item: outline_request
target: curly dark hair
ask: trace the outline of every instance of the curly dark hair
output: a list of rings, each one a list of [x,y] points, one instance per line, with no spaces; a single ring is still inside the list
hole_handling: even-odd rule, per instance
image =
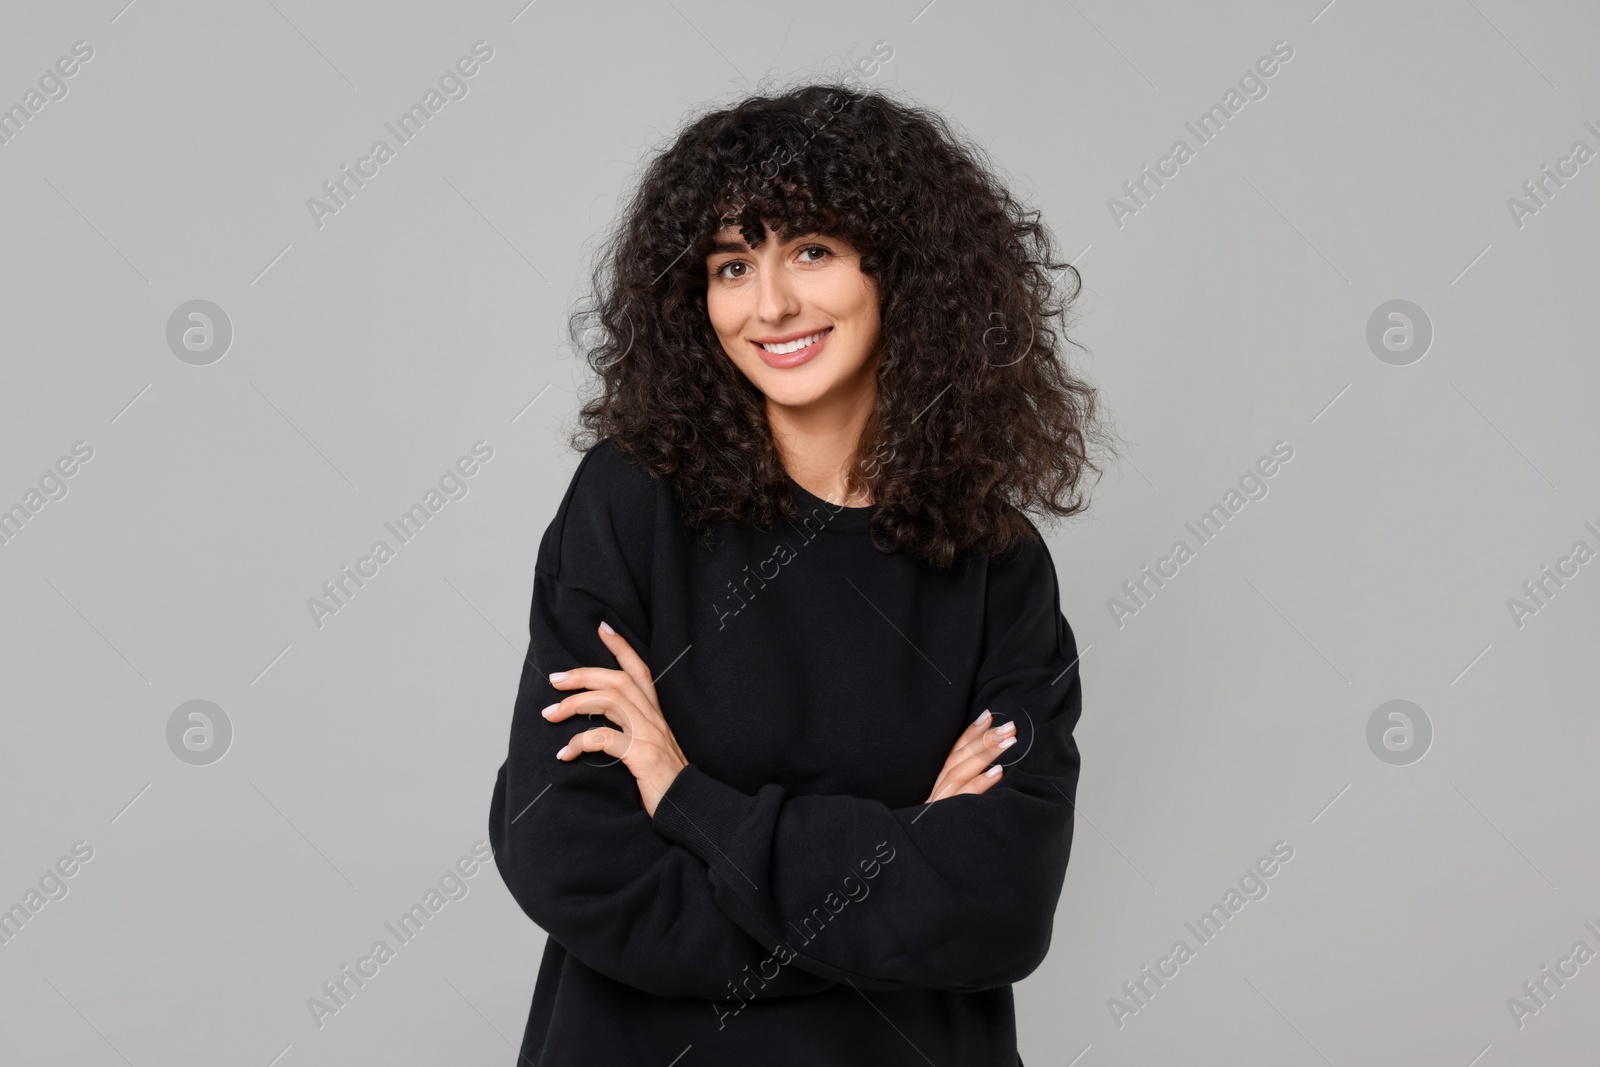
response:
[[[676,485],[689,523],[714,542],[714,527],[725,520],[769,525],[799,513],[768,425],[764,397],[723,351],[708,318],[706,257],[716,231],[735,224],[753,249],[766,235],[826,234],[850,241],[877,287],[881,324],[876,403],[845,481],[852,494],[870,486],[874,503],[870,543],[883,552],[901,551],[945,569],[963,552],[993,556],[1038,533],[1024,511],[1070,516],[1088,507],[1079,483],[1095,465],[1090,449],[1108,440],[1097,419],[1097,391],[1070,371],[1059,356],[1070,309],[1082,286],[1076,267],[1057,260],[1053,239],[1036,210],[1023,207],[984,164],[985,153],[930,110],[851,85],[812,83],[775,95],[755,95],[692,120],[651,160],[596,260],[591,301],[570,319],[572,341],[598,375],[599,390],[582,406],[571,445],[583,452],[607,436],[624,456]]]

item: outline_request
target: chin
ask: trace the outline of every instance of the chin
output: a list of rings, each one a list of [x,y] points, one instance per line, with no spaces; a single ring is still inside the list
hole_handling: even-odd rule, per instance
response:
[[[799,386],[793,383],[774,384],[758,380],[758,385],[768,401],[786,407],[803,407],[820,399],[827,394],[827,387],[807,386]]]

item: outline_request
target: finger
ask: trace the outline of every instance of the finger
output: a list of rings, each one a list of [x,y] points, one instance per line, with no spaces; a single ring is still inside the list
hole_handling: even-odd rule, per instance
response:
[[[941,782],[927,802],[931,803],[966,793],[983,793],[999,779],[1003,773],[1003,765],[996,764],[986,770],[964,779],[954,776]]]
[[[575,734],[571,740],[556,753],[557,759],[569,762],[588,752],[605,752],[619,758],[626,757],[631,747],[633,739],[631,735],[624,734],[607,727],[598,727]]]
[[[565,746],[557,752],[557,758],[568,762],[587,752],[603,752],[615,757],[615,761],[624,761],[628,770],[638,778],[642,774],[634,762],[639,758],[638,753],[649,754],[653,743],[657,751],[661,747],[650,738],[608,727],[594,727],[574,735]]]
[[[612,689],[600,689],[573,694],[543,709],[542,714],[548,721],[559,722],[577,715],[591,715],[604,717],[630,733],[636,732],[642,725],[647,728],[651,718],[639,708],[627,693]]]
[[[992,724],[992,715],[989,709],[984,709],[982,713],[966,728],[957,740],[953,748],[958,748],[980,737]]]
[[[975,753],[955,761],[937,780],[933,799],[937,799],[963,791],[962,787],[984,773],[986,767],[998,754],[1015,743],[1015,736],[995,737],[992,730],[979,744]]]
[[[998,763],[985,768],[983,764],[999,753],[993,751],[986,756],[974,757],[963,762],[962,766],[941,778],[929,802],[964,793],[981,793],[998,781],[1003,772],[1003,765]]]
[[[983,733],[993,720],[989,708],[985,710],[968,726],[956,740],[944,763],[944,770],[948,768],[961,758],[967,746],[972,742],[982,737]]]
[[[1004,768],[1002,764],[995,764],[986,771],[976,775],[950,795],[975,794],[982,794],[1000,781],[1003,776]]]
[[[599,628],[601,639],[616,657],[621,668],[650,700],[654,704],[659,705],[654,686],[652,674],[647,665],[626,640],[606,623],[602,621]]]
[[[640,711],[650,715],[660,706],[652,686],[647,690],[641,688],[635,678],[625,670],[599,667],[578,667],[565,671],[554,672],[549,677],[550,685],[558,690],[581,689],[601,690],[608,689],[624,693]]]
[[[994,736],[992,731],[975,747],[973,751],[955,764],[950,775],[951,780],[963,782],[980,773],[1002,752],[1009,748],[1016,740],[1014,732],[1004,736]]]
[[[576,667],[568,670],[552,672],[548,677],[549,685],[559,690],[570,690],[586,688],[594,689],[627,685],[632,683],[632,678],[624,671],[615,668],[593,667]]]
[[[556,754],[558,760],[569,761],[586,752],[603,750],[605,743],[604,734],[608,732],[608,728],[596,728],[591,730],[586,730],[572,736],[569,740]]]
[[[946,762],[946,768],[952,770],[959,767],[969,759],[980,756],[992,756],[995,751],[999,750],[1007,737],[1014,737],[1016,729],[1014,722],[1008,722],[994,728],[980,732],[977,737],[957,744],[952,750]]]
[[[938,796],[940,790],[948,790],[953,788],[949,783],[962,781],[971,774],[982,769],[982,762],[974,768],[970,761],[979,756],[991,756],[1000,750],[1001,741],[1015,733],[1015,724],[1010,722],[989,730],[981,730],[984,723],[990,720],[983,716],[973,725],[980,728],[973,740],[959,740],[947,758],[945,764],[936,780],[934,797]]]

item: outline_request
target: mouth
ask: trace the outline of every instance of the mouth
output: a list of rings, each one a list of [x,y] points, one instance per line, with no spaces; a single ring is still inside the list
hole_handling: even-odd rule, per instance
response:
[[[751,342],[764,362],[776,368],[785,368],[797,366],[811,359],[819,353],[833,330],[831,326],[810,333],[783,339]]]

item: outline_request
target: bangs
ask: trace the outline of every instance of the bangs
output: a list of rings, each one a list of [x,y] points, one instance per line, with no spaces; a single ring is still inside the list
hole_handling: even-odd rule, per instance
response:
[[[839,190],[827,187],[820,161],[809,152],[817,130],[806,128],[810,123],[793,119],[769,130],[736,130],[736,141],[718,152],[721,168],[718,180],[713,183],[709,213],[714,231],[733,226],[753,250],[764,240],[768,230],[781,238],[810,233],[847,237],[846,213],[837,206]]]

